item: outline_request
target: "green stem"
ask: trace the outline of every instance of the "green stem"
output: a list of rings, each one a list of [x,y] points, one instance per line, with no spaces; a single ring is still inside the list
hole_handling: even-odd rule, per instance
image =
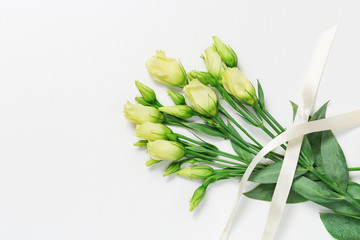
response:
[[[219,123],[221,127],[221,128],[218,129],[221,131],[229,137],[229,139],[242,148],[252,154],[256,155],[261,149],[262,148],[251,144],[247,142],[236,134],[234,134],[230,128],[224,123],[220,116],[217,115],[215,118]],[[282,156],[276,156],[280,154],[278,154],[271,152],[266,157],[276,162],[280,161],[279,160],[278,157]],[[222,129],[222,128],[226,130],[224,132]]]
[[[212,160],[208,160],[200,158],[196,158],[197,161],[202,162],[213,165],[218,167],[227,168],[234,169],[238,169],[238,166],[230,166],[215,162]]]
[[[225,160],[214,157],[208,156],[204,154],[203,154],[193,151],[186,149],[186,152],[192,155],[197,156],[201,158],[209,160],[216,161],[232,165],[235,166],[233,165],[240,167],[246,167],[246,165]],[[248,164],[247,162],[243,161],[243,163]],[[238,161],[240,161],[239,159]]]
[[[247,119],[252,125],[256,126],[260,126],[262,123],[259,119],[250,112],[246,107],[241,104],[237,104],[244,110],[239,109],[235,103],[235,102],[238,103],[237,99],[231,96],[222,86],[218,85],[217,88],[224,100],[233,107],[235,111],[236,111],[243,117]],[[247,115],[243,112],[245,111],[247,114]]]
[[[185,136],[181,134],[175,133],[173,134],[179,138],[183,139],[196,144],[201,146],[205,148],[209,148],[209,144],[205,143],[206,142],[201,142]]]
[[[360,171],[360,167],[355,167],[353,168],[348,168],[349,171]]]
[[[233,134],[231,129],[225,124],[219,115],[218,115],[214,117],[219,123],[221,127],[221,128],[218,129],[224,133],[224,134],[228,135],[229,138],[235,142],[241,147],[245,150],[255,155],[258,153],[251,148],[250,147],[251,145],[235,134]]]
[[[236,125],[245,135],[257,145],[262,148],[262,145],[247,132],[240,124],[236,122],[230,114],[219,104],[219,106],[218,106],[221,113]]]
[[[255,111],[259,113],[262,118],[266,121],[277,134],[280,134],[281,132],[272,122],[264,113],[262,109],[257,105],[254,106]],[[274,138],[273,136],[272,138]]]
[[[246,112],[251,118],[255,120],[260,124],[262,124],[262,121],[261,121],[243,104],[237,99],[235,98],[237,97],[231,96],[230,96],[231,98],[236,104],[242,108],[242,110]]]
[[[285,131],[285,127],[284,129],[281,124],[265,109],[263,110],[266,116],[274,123],[275,123],[275,124],[282,132]]]

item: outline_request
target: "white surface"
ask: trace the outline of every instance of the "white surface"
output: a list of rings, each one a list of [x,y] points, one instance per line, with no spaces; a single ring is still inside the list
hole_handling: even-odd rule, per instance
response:
[[[342,23],[329,58],[317,100],[317,107],[330,98],[329,116],[359,108],[359,92],[360,38],[358,9],[360,5],[357,1],[211,1],[110,1],[0,1],[0,239],[77,239],[160,239],[217,239],[231,210],[239,184],[235,181],[220,182],[210,187],[205,199],[193,214],[188,211],[190,196],[200,183],[178,177],[162,178],[166,164],[145,168],[146,153],[131,146],[136,140],[133,134],[133,125],[127,122],[122,115],[123,104],[138,94],[133,80],[139,80],[157,90],[160,100],[170,103],[164,87],[150,80],[143,63],[158,49],[164,50],[169,56],[180,58],[187,70],[205,69],[199,56],[212,42],[211,35],[217,35],[238,53],[240,69],[254,82],[259,77],[264,88],[268,107],[284,125],[290,122],[292,113],[288,99],[295,100],[319,33],[340,20]],[[317,215],[321,208],[313,203],[287,206],[277,240],[331,239]],[[269,204],[244,198],[241,217],[236,220],[230,239],[259,239]],[[350,166],[360,166],[360,151],[358,141],[360,130],[336,132]]]

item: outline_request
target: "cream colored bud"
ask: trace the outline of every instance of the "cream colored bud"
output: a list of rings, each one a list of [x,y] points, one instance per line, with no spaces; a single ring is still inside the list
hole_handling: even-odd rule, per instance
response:
[[[210,117],[214,117],[217,113],[217,104],[218,102],[217,97],[215,93],[212,89],[211,87],[205,85],[198,80],[197,79],[193,79],[188,85],[184,87],[185,97],[187,104],[194,108],[197,112],[205,116]]]
[[[213,46],[216,52],[218,52],[221,57],[222,60],[227,66],[232,67],[236,67],[237,65],[238,59],[236,54],[231,47],[225,45],[218,37],[214,36],[213,37],[214,42]]]
[[[222,77],[222,82],[224,87],[227,92],[234,96],[240,101],[244,102],[249,105],[254,106],[257,101],[256,93],[254,87],[244,74],[237,68],[230,68],[226,69]]]
[[[169,90],[167,92],[170,97],[172,98],[173,102],[177,105],[183,105],[185,104],[185,100],[184,96],[176,92]]]
[[[183,119],[189,118],[193,116],[193,111],[189,106],[185,105],[175,105],[177,106],[172,106],[160,107],[159,110],[160,112],[167,113],[167,114],[181,118],[185,118]]]
[[[206,56],[205,57],[205,63],[207,71],[213,75],[217,80],[221,79],[221,77],[226,68],[227,68],[225,63],[222,60],[219,54],[211,47],[209,47],[204,51]]]
[[[154,91],[150,88],[138,81],[135,81],[136,86],[141,94],[143,98],[146,102],[151,103],[155,101],[156,99],[156,95]]]
[[[161,140],[168,140],[170,135],[172,134],[172,133],[171,129],[164,125],[159,123],[145,122],[140,125],[137,125],[135,131],[135,135],[140,138],[150,141]]]
[[[144,106],[140,104],[131,104],[130,102],[126,102],[128,103],[124,106],[123,114],[124,113],[125,118],[137,124],[141,124],[145,122],[152,122],[157,123],[162,122],[164,118],[163,117],[162,115],[156,108],[148,106]]]
[[[156,80],[168,85],[182,87],[187,84],[187,76],[185,71],[183,67],[176,59],[172,58],[168,58],[163,51],[156,51],[156,55],[152,56],[151,59],[146,62],[146,67],[152,79]]]
[[[185,156],[186,152],[185,148],[179,143],[174,141],[160,140],[155,140],[157,141],[149,142],[147,146],[150,157],[155,160],[166,160],[175,161],[180,159]]]
[[[206,186],[201,185],[200,187],[196,189],[190,201],[190,211],[193,211],[199,204],[205,196],[206,192]]]
[[[203,165],[205,166],[201,166],[201,165],[199,166],[192,166],[194,167],[180,169],[177,173],[180,176],[197,179],[204,179],[212,175],[214,171],[214,169],[209,166]]]

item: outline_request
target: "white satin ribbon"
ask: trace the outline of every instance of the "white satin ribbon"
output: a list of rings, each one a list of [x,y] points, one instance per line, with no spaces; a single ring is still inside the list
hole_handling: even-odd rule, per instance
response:
[[[293,139],[310,133],[328,130],[332,130],[344,128],[352,128],[360,125],[360,109],[352,112],[347,113],[324,119],[303,123],[298,125],[291,128],[279,135],[268,143],[254,158],[248,167],[243,176],[240,184],[237,201],[230,217],[229,221],[220,238],[223,240],[228,239],[229,234],[233,219],[238,209],[240,203],[240,199],[244,190],[245,185],[249,178],[256,165],[261,161],[264,156],[277,147],[286,142]]]
[[[268,215],[263,234],[262,240],[270,240],[274,239],[277,230],[283,213],[293,180],[300,152],[303,139],[303,135],[288,142],[287,148],[280,173],[278,179],[269,210]],[[305,78],[300,101],[293,125],[297,125],[301,123],[307,122],[313,107],[314,102],[326,62],[339,25],[339,23],[328,30],[323,32],[320,36],[308,71]]]
[[[267,144],[255,157],[244,174],[240,183],[239,191],[235,205],[227,224],[219,240],[226,240],[228,239],[232,223],[239,206],[241,197],[246,183],[255,167],[267,153],[284,143],[290,140],[287,150],[276,188],[274,194],[262,240],[270,240],[274,238],[287,198],[292,182],[301,146],[303,135],[313,132],[350,127],[360,125],[360,110],[353,112],[326,119],[315,121],[308,123],[301,123],[306,122],[312,109],[313,104],[321,77],[329,52],[337,30],[338,24],[321,34],[308,72],[306,76],[304,85],[302,91],[302,97],[294,123],[294,127],[290,128]]]

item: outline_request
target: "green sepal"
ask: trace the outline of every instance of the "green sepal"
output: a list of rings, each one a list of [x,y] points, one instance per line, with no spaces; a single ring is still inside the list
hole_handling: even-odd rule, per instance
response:
[[[147,161],[146,164],[147,167],[151,166],[162,161],[163,160],[157,160],[151,159]]]
[[[261,85],[259,80],[257,80],[258,96],[259,105],[261,109],[265,109],[265,104],[264,93]]]
[[[140,140],[136,142],[132,145],[136,146],[141,147],[146,147],[148,142],[148,140]]]
[[[145,101],[143,97],[135,97],[135,100],[140,104],[146,106],[151,106],[151,104],[146,101]]]

